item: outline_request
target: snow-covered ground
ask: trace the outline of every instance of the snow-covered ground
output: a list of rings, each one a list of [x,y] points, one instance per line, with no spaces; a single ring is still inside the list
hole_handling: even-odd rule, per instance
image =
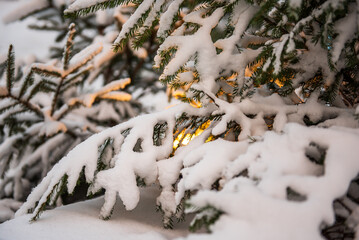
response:
[[[159,193],[157,189],[153,187],[144,189],[141,193],[141,200],[138,206],[132,211],[126,211],[123,205],[118,201],[115,206],[113,214],[110,220],[104,221],[98,217],[100,209],[104,201],[102,197],[57,208],[53,210],[45,211],[39,220],[30,224],[29,221],[30,215],[25,215],[6,222],[0,225],[0,240],[21,240],[26,239],[30,240],[45,239],[57,240],[70,239],[80,239],[93,240],[104,239],[108,240],[115,239],[138,240],[140,239],[153,240],[171,239],[186,235],[187,229],[187,222],[174,224],[174,230],[167,230],[162,227],[162,217],[160,213],[155,211],[156,197]]]

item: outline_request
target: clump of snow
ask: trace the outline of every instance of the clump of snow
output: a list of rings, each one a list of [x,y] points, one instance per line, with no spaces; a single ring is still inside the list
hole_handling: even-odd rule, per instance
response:
[[[345,18],[341,19],[335,24],[335,28],[338,33],[338,35],[335,39],[333,43],[333,51],[332,60],[335,64],[337,62],[340,56],[340,55],[344,48],[345,43],[355,35],[357,31],[356,23],[357,19],[356,9],[354,4],[350,4],[348,8],[349,8],[349,12],[347,16]]]
[[[94,0],[90,1],[86,0],[76,0],[70,5],[68,7],[64,12],[64,14],[71,13],[82,9],[88,7],[101,3],[108,1],[106,0]]]
[[[162,38],[166,37],[166,32],[169,30],[175,15],[178,12],[180,4],[182,4],[183,0],[173,0],[168,7],[168,9],[161,15],[160,22],[160,26],[158,30],[157,35],[158,37]]]
[[[285,132],[282,136],[272,132],[266,133],[262,141],[250,145],[245,154],[241,155],[229,165],[223,172],[228,181],[221,182],[224,186],[223,190],[217,192],[213,191],[203,190],[191,199],[190,203],[198,207],[212,206],[224,212],[224,213],[211,229],[213,233],[209,235],[192,235],[185,239],[239,239],[321,239],[320,228],[323,224],[330,225],[334,223],[334,214],[332,204],[333,200],[345,194],[350,182],[357,174],[359,170],[359,165],[357,159],[359,151],[354,147],[359,140],[359,131],[336,128],[327,129],[317,128],[309,128],[294,124],[290,124],[285,127]],[[305,149],[313,142],[327,148],[324,169],[310,161],[305,154]],[[302,201],[293,201],[288,198],[286,192],[289,187],[306,198]],[[233,177],[245,170],[248,170],[248,177]],[[281,151],[276,150],[280,147]]]
[[[114,43],[115,45],[120,43],[121,40],[125,38],[125,37],[134,26],[141,17],[152,5],[154,1],[152,0],[144,0],[142,4],[137,8],[135,12],[131,17],[130,19],[126,21],[124,25],[123,25],[120,33]]]

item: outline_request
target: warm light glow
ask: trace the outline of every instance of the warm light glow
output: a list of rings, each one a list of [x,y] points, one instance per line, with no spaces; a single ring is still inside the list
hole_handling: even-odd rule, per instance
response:
[[[282,87],[283,87],[284,84],[277,79],[273,81],[281,88]]]
[[[181,143],[181,145],[185,145],[184,146],[188,144],[195,136],[194,134],[188,134],[190,133],[186,134],[186,135],[183,139]]]
[[[181,133],[180,132],[174,141],[173,144],[173,148],[176,149],[177,149],[182,139],[186,129],[183,129]]]
[[[197,108],[201,108],[202,107],[202,103],[197,101],[192,100],[190,103],[190,105]]]
[[[196,137],[203,133],[204,130],[210,126],[211,120],[209,120],[204,123],[193,133],[187,133],[185,132],[189,129],[186,128],[181,131],[177,136],[173,142],[173,148],[174,152],[178,147],[188,145],[190,141],[191,141]],[[168,94],[177,99],[184,98],[186,97],[186,94],[184,90],[175,90],[171,89],[168,85]],[[259,67],[263,64],[260,62],[257,63],[251,66],[247,66],[245,70],[245,77],[251,77],[258,67]],[[203,107],[202,106],[201,102],[191,100],[190,105],[197,108]],[[225,80],[230,81],[234,81],[238,75],[237,73],[233,73],[233,74]],[[206,143],[212,141],[216,139],[216,137],[212,135],[210,135],[205,141]],[[278,79],[276,79],[271,81],[275,82],[281,88],[284,84]],[[176,104],[166,107],[169,108],[175,105]]]
[[[189,133],[185,134],[185,133],[187,129],[183,129],[177,136],[173,143],[173,149],[175,150],[180,146],[185,146],[192,140],[196,137],[203,133],[204,130],[210,126],[211,120],[208,120],[199,127],[193,134]],[[205,141],[207,142],[212,140],[214,139],[210,137]]]
[[[234,73],[229,77],[226,79],[229,81],[234,81],[238,75],[238,73]]]
[[[247,66],[245,69],[245,77],[251,77],[253,73],[253,71]]]
[[[247,66],[245,70],[245,77],[251,77],[253,73],[257,70],[258,67],[262,66],[263,62],[261,61],[260,61],[255,64],[251,66]]]
[[[185,91],[183,90],[175,90],[171,89],[168,85],[167,95],[168,94],[177,99],[185,98],[186,96]],[[201,108],[202,106],[201,102],[190,99],[190,105],[196,108]],[[166,109],[171,107],[175,105],[171,105],[167,107],[166,108]]]

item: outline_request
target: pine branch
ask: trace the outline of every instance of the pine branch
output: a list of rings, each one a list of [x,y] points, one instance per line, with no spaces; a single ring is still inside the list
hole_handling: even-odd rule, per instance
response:
[[[63,78],[61,78],[59,83],[56,89],[54,96],[52,100],[50,114],[50,116],[53,116],[54,112],[56,108],[56,106],[58,99],[59,96],[61,91],[62,85],[65,79]]]
[[[6,77],[7,83],[7,89],[9,94],[11,94],[12,86],[13,82],[15,78],[15,59],[13,49],[13,45],[10,45],[9,47],[7,61],[7,79]]]
[[[71,104],[69,107],[68,105],[64,111],[63,111],[57,116],[56,117],[57,120],[61,120],[62,119],[68,114],[75,109],[79,108],[80,107],[84,105],[80,102],[75,102],[77,103]]]
[[[74,36],[76,32],[75,28],[75,24],[71,23],[68,29],[68,35],[65,48],[64,50],[63,63],[63,69],[66,71],[68,68],[69,63],[70,59],[70,55],[73,47],[73,44]]]
[[[38,116],[43,117],[43,114],[41,110],[35,105],[34,105],[28,101],[24,100],[21,98],[14,96],[10,94],[7,96],[9,97],[25,107],[26,108],[37,114]]]
[[[50,66],[43,64],[33,64],[32,67],[31,66],[33,72],[45,77],[61,77],[61,70],[54,67],[50,65]]]
[[[128,4],[132,2],[136,4],[137,3],[139,3],[139,1],[129,0],[103,0],[95,2],[93,4],[89,3],[88,5],[84,7],[80,5],[78,7],[74,4],[70,5],[64,12],[64,16],[68,18],[74,18],[82,16],[85,16],[91,13],[95,12],[99,10],[103,10],[116,7],[120,5],[124,5]]]
[[[83,78],[82,80],[78,80],[78,78],[89,73],[92,69],[93,71],[93,66],[91,65],[77,73],[72,76],[68,76],[71,78],[66,79],[61,90],[61,93],[65,92],[65,91],[74,86],[76,86],[82,82],[83,82]]]
[[[31,69],[29,73],[28,73],[26,77],[19,93],[19,98],[22,98],[24,95],[29,86],[31,86],[32,85],[34,81],[33,70]]]

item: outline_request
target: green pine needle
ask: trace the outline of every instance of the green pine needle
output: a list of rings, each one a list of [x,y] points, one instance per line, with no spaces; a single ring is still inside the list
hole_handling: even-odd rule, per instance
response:
[[[15,79],[15,58],[13,49],[13,45],[10,45],[9,47],[7,61],[7,79],[6,77],[7,84],[7,88],[9,95],[11,92],[13,82]]]
[[[116,7],[120,5],[125,5],[131,3],[131,2],[137,4],[139,3],[139,1],[129,0],[108,0],[108,1],[97,3],[94,4],[80,9],[75,11],[71,11],[67,10],[64,11],[64,16],[68,18],[75,18],[88,15],[91,13],[93,13],[99,10],[103,10]]]

